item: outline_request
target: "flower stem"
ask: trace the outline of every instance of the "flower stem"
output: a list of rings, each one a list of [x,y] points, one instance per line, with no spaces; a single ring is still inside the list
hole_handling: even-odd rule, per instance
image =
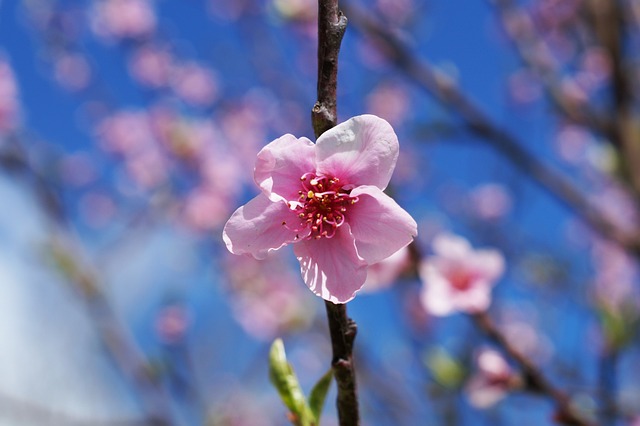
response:
[[[338,389],[337,406],[340,426],[355,426],[360,424],[355,373],[352,356],[353,343],[357,332],[357,324],[347,316],[346,305],[325,301],[333,352],[332,366]]]
[[[318,66],[317,101],[312,110],[312,121],[316,138],[337,124],[337,97],[337,86],[338,56],[342,39],[347,26],[347,20],[338,7],[338,0],[318,0]]]
[[[338,57],[341,43],[348,21],[338,8],[338,0],[318,0],[318,67],[317,100],[312,110],[312,122],[316,138],[337,124],[337,83]],[[357,330],[356,323],[347,316],[346,305],[342,304],[336,304],[326,301],[325,305],[327,313],[333,353],[332,366],[338,389],[337,406],[340,426],[356,426],[360,424],[355,373],[352,357],[353,344]]]

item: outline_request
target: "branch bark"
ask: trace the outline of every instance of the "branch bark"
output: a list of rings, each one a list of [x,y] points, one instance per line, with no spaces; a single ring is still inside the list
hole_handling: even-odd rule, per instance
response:
[[[347,19],[339,9],[338,0],[318,0],[318,67],[317,100],[312,110],[312,122],[316,138],[337,124],[337,83],[338,57],[342,39],[347,25]],[[356,380],[352,354],[353,345],[357,330],[356,323],[347,316],[346,304],[339,305],[326,301],[325,304],[328,320],[333,352],[332,366],[338,389],[337,400],[337,407],[340,426],[355,426],[360,425]]]
[[[528,390],[545,395],[552,399],[555,403],[557,408],[555,419],[559,424],[578,426],[589,426],[592,424],[574,413],[570,405],[570,399],[564,392],[556,388],[549,382],[541,371],[525,356],[513,347],[505,337],[495,326],[486,312],[471,315],[477,326],[495,343],[514,361],[518,364],[523,373],[525,386]]]

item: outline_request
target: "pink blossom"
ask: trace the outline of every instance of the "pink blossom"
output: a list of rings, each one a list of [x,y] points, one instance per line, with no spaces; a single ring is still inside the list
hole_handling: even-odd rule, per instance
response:
[[[474,188],[471,192],[469,197],[473,214],[480,219],[489,220],[497,220],[507,215],[511,209],[512,205],[512,200],[508,191],[503,185],[496,183],[487,183]]]
[[[440,234],[433,240],[433,247],[434,255],[424,261],[420,267],[420,275],[424,285],[421,297],[423,305],[427,311],[433,315],[444,316],[457,312],[475,313],[486,310],[490,304],[490,297],[491,289],[502,274],[504,269],[504,258],[497,250],[474,250],[464,238],[448,234]]]
[[[0,134],[14,130],[18,126],[19,118],[19,112],[18,89],[12,69],[9,64],[0,57]]]
[[[81,54],[73,53],[65,53],[55,58],[55,67],[54,74],[57,81],[65,88],[72,91],[76,91],[81,90],[87,87],[91,78],[91,69],[89,63]]]
[[[171,79],[170,84],[175,93],[183,100],[188,103],[195,106],[209,106],[215,101],[218,95],[218,85],[216,77],[212,71],[194,62],[190,62],[175,68]]]
[[[172,68],[173,59],[168,49],[151,45],[146,45],[134,51],[132,56],[129,61],[129,70],[132,76],[139,82],[147,87],[158,88],[166,86],[169,84]]]
[[[497,351],[487,348],[483,348],[478,354],[476,358],[477,370],[467,383],[465,390],[471,404],[476,407],[481,408],[487,408],[494,404],[506,396],[509,391],[518,385],[520,381],[517,375],[513,373],[509,365]]]
[[[397,203],[383,192],[389,182],[398,157],[399,147],[397,137],[388,122],[374,115],[362,115],[348,120],[329,130],[319,137],[316,144],[304,137],[300,138],[287,134],[271,142],[258,153],[253,178],[263,192],[234,213],[225,226],[223,237],[228,249],[235,254],[249,254],[261,260],[271,252],[293,242],[304,281],[315,294],[333,303],[345,303],[352,299],[365,282],[368,266],[387,258],[410,243],[417,234],[417,223]]]
[[[283,256],[275,255],[265,260],[259,261],[249,256],[235,256],[224,263],[228,278],[227,283],[231,298],[231,304],[233,315],[246,332],[259,339],[270,340],[282,334],[308,327],[313,320],[314,305],[309,299],[310,295],[296,284],[296,275]]]
[[[96,7],[93,17],[92,27],[95,33],[104,38],[140,38],[153,32],[156,26],[156,16],[149,0],[106,0],[99,3]]]

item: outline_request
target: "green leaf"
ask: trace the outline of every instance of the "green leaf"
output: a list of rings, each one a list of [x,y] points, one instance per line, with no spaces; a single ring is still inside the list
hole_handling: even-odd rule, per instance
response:
[[[459,387],[465,375],[464,367],[456,360],[443,348],[439,347],[430,350],[425,356],[424,361],[427,367],[430,371],[435,381],[447,388],[453,389]]]
[[[271,346],[269,357],[269,362],[270,366],[269,371],[270,380],[277,390],[282,400],[292,414],[291,419],[294,424],[298,426],[315,426],[316,424],[314,415],[306,400],[292,366],[287,361],[284,345],[281,339],[276,339]]]
[[[333,377],[333,370],[330,368],[318,381],[311,391],[309,398],[309,405],[314,417],[316,424],[319,424],[326,396],[329,390]]]

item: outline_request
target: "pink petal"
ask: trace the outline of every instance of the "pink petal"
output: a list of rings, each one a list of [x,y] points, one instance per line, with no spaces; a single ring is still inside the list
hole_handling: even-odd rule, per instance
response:
[[[485,281],[479,281],[474,283],[472,287],[465,291],[456,292],[453,297],[456,310],[467,313],[476,313],[486,311],[489,307],[491,303],[491,291],[492,283]]]
[[[250,254],[257,259],[264,259],[268,253],[308,235],[310,231],[299,232],[286,226],[286,222],[292,224],[297,223],[295,215],[284,202],[271,202],[265,195],[261,194],[236,210],[226,224],[223,231],[223,239],[229,251],[235,254]]]
[[[349,184],[354,186],[373,185],[381,189],[385,189],[389,182],[398,157],[399,146],[397,137],[389,123],[375,115],[361,115],[350,119],[323,133],[318,139],[316,145],[316,157],[317,169],[320,174],[327,176],[340,178],[345,185]]]
[[[298,191],[302,189],[300,179],[303,174],[315,171],[315,145],[308,139],[303,137],[299,139],[289,133],[268,144],[258,153],[254,173],[254,180],[266,196],[273,201],[291,201],[298,200],[299,196]]]
[[[432,247],[435,254],[449,258],[458,258],[467,259],[472,252],[472,248],[467,240],[457,235],[446,233],[440,233],[432,240]]]
[[[478,250],[474,253],[472,261],[473,269],[482,275],[483,278],[491,282],[498,280],[503,273],[505,268],[505,261],[503,256],[499,251],[491,249],[485,249],[483,250]]]
[[[377,263],[390,256],[410,243],[417,234],[417,225],[414,219],[391,198],[382,192],[377,186],[360,186],[351,191],[350,195],[359,199],[356,203],[349,207],[347,218],[356,241],[356,245],[359,255],[369,264]]]
[[[302,275],[305,282],[314,293],[326,300],[336,303],[345,303],[354,298],[356,293],[364,284],[366,277],[366,263],[358,257],[353,236],[347,223],[345,223],[338,230],[332,239],[325,238],[306,240],[302,241],[294,246],[294,251],[300,263]]]
[[[449,283],[439,272],[435,267],[427,262],[423,262],[420,268],[420,275],[424,284],[420,296],[421,302],[426,312],[432,315],[439,316],[446,316],[454,313],[456,308],[454,304],[453,295]]]

